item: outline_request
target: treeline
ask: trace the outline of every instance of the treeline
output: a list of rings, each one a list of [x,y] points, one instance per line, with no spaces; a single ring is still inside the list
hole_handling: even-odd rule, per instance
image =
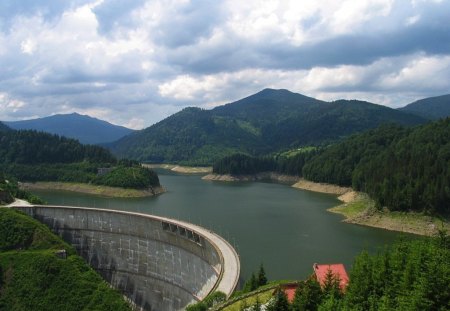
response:
[[[18,131],[9,131],[0,133],[0,163],[7,163],[33,164],[44,163],[70,163],[86,161],[93,163],[115,163],[116,159],[109,151],[101,147],[92,145],[83,145],[76,140],[32,130],[22,130]]]
[[[320,149],[316,148],[310,148],[305,150],[301,150],[294,155],[290,156],[285,156],[281,155],[273,157],[254,157],[243,154],[236,154],[225,157],[215,162],[213,166],[213,173],[218,174],[245,175],[243,174],[254,174],[271,171],[289,175],[302,176],[302,170],[305,164],[320,152]]]
[[[392,210],[406,211],[411,210],[431,213],[448,214],[450,210],[450,146],[450,118],[442,120],[411,129],[392,125],[382,127],[360,134],[352,136],[339,143],[326,148],[309,150],[287,157],[256,158],[240,154],[226,157],[216,162],[213,167],[213,172],[219,174],[253,174],[267,170],[302,177],[312,181],[329,183],[344,186],[352,186],[355,190],[366,192],[374,199],[379,207],[387,207]]]
[[[107,150],[99,146],[83,145],[76,140],[36,131],[28,130],[24,131],[16,131],[0,132],[0,171],[11,179],[16,179],[23,182],[50,181],[90,183],[115,187],[142,189],[159,186],[159,180],[157,174],[150,169],[142,167],[138,162],[124,159],[119,161]],[[98,168],[109,168],[106,174],[98,174]]]
[[[10,131],[11,129],[3,123],[1,121],[0,124],[0,132],[3,131]]]
[[[450,260],[450,253],[448,237],[444,233],[440,238],[423,240],[407,241],[401,241],[371,257],[366,251],[356,258],[351,271],[349,284],[345,292],[340,289],[339,280],[331,273],[327,274],[325,281],[322,286],[313,278],[299,284],[292,303],[288,302],[284,292],[280,290],[266,307],[265,310],[274,311],[296,311],[307,310],[311,311],[384,310],[406,310],[410,311],[435,310],[450,310],[450,270],[448,264]],[[262,310],[261,306],[257,305],[247,309],[253,311]]]

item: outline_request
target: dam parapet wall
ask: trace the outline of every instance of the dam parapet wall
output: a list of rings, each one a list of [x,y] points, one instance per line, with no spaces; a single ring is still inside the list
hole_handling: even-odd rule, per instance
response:
[[[59,206],[19,206],[14,208],[22,211],[45,224],[66,241],[74,246],[79,254],[114,287],[120,290],[138,310],[183,310],[188,304],[201,300],[214,290],[219,290],[230,296],[235,288],[239,277],[239,259],[235,251],[224,239],[208,230],[192,224],[171,219],[144,214],[90,208]]]

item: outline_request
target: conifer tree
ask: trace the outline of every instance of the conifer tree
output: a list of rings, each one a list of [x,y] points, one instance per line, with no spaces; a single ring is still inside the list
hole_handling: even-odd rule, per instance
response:
[[[258,276],[258,287],[261,286],[266,285],[267,283],[267,279],[263,265],[264,264],[261,264],[259,269]]]
[[[275,296],[271,303],[267,306],[266,310],[269,311],[290,311],[290,306],[286,295],[284,291],[280,287],[277,291]]]
[[[321,302],[322,298],[322,293],[321,288],[318,282],[314,279],[308,279],[307,281],[300,283],[296,290],[293,303],[292,304],[292,311],[316,311],[318,306]]]

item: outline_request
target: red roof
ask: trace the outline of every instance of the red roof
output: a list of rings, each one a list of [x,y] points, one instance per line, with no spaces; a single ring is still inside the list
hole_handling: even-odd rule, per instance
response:
[[[294,299],[296,288],[297,290],[298,285],[297,284],[293,284],[291,285],[283,286],[283,288],[289,302],[292,303]]]
[[[289,302],[290,303],[292,303],[294,299],[296,290],[298,286],[298,283],[290,283],[288,284],[283,284],[280,286],[281,290],[283,290],[286,295]],[[275,295],[279,289],[278,287],[273,293],[273,295]]]
[[[331,270],[332,274],[336,277],[336,276],[339,277],[340,281],[340,287],[343,291],[347,287],[349,280],[347,273],[343,264],[326,264],[324,265],[314,264],[313,268],[317,279],[320,285],[323,286],[325,282],[328,271]]]

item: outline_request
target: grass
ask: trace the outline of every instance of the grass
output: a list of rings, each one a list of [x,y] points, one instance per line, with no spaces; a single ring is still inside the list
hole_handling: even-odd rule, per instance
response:
[[[248,132],[256,136],[261,136],[261,130],[255,127],[249,122],[248,122],[241,120],[237,120],[237,123],[239,127]]]
[[[246,298],[238,300],[232,304],[220,310],[225,311],[238,311],[243,309],[243,306],[250,306],[255,304],[257,300],[258,299],[261,304],[264,304],[268,302],[272,296],[274,289],[269,289],[267,290],[257,294],[252,295]]]
[[[329,211],[343,215],[347,218],[353,218],[361,215],[374,207],[374,201],[369,198],[367,194],[359,194],[354,201],[334,207],[328,210]]]
[[[316,147],[310,146],[306,146],[304,147],[303,147],[286,151],[279,154],[280,156],[287,157],[287,158],[295,156],[299,154],[304,153],[310,152],[318,148]]]
[[[273,291],[280,285],[293,283],[298,281],[286,280],[276,280],[272,281],[265,285],[260,287],[256,290],[251,292],[246,292],[238,291],[233,294],[228,301],[224,303],[225,307],[218,306],[215,310],[227,311],[242,310],[244,306],[250,306],[256,304],[257,298],[262,305],[268,302],[272,296]],[[235,301],[231,303],[230,301]]]
[[[363,225],[391,230],[421,235],[429,236],[436,235],[439,229],[450,232],[450,224],[448,220],[435,216],[431,216],[420,213],[391,211],[385,208],[380,210],[375,207],[375,202],[366,195],[359,193],[353,201],[338,206],[328,210],[331,212],[341,214],[346,217],[345,222]]]

